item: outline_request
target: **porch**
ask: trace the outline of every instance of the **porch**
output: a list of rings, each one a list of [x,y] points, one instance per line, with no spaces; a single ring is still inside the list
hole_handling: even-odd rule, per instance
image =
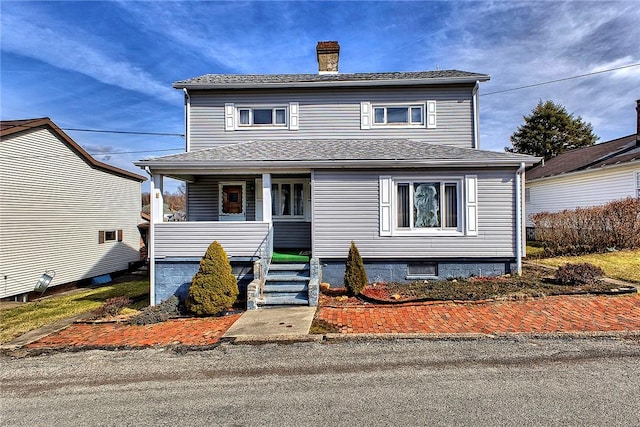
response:
[[[310,254],[311,244],[310,202],[309,176],[300,175],[272,178],[270,174],[254,175],[215,175],[181,176],[187,183],[187,221],[177,222],[163,222],[162,216],[156,213],[162,212],[162,175],[154,175],[152,189],[152,215],[150,251],[152,291],[152,302],[158,303],[174,294],[183,299],[187,294],[191,279],[198,269],[199,262],[211,242],[218,241],[226,251],[239,284],[241,295],[247,295],[248,307],[253,308],[266,304],[311,304],[308,297],[310,265],[308,261],[292,267],[294,274],[270,266],[274,248],[288,250],[295,248]]]

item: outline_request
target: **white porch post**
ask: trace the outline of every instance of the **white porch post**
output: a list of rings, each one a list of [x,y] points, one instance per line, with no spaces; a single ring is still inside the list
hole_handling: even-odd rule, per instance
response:
[[[273,234],[272,211],[272,204],[271,181],[271,175],[267,173],[262,174],[262,212],[263,216],[262,221],[269,224],[269,228],[268,232],[271,238],[268,239],[268,258],[271,258],[273,251]]]
[[[262,174],[262,205],[263,222],[272,223],[272,206],[271,183],[271,174]]]
[[[150,305],[155,305],[155,223],[163,223],[163,205],[163,175],[157,174],[153,174],[150,183],[150,194],[151,198],[150,203],[150,229],[148,239],[148,252],[149,262],[150,284]]]

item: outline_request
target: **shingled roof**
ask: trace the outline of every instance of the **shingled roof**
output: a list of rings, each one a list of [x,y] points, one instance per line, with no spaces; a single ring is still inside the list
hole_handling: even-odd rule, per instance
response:
[[[602,167],[628,163],[636,161],[640,161],[640,144],[638,141],[637,133],[624,137],[582,148],[571,150],[559,155],[544,162],[544,165],[539,165],[527,172],[526,176],[528,181],[556,176],[579,171],[591,170],[595,170]]]
[[[277,74],[255,75],[223,74],[209,74],[172,83],[174,88],[198,89],[280,87],[349,86],[412,85],[422,85],[452,83],[474,83],[478,81],[486,81],[490,79],[489,75],[455,70],[439,70],[435,71],[403,72],[368,73],[305,74]]]
[[[313,140],[270,140],[252,141],[154,158],[134,162],[139,166],[147,166],[159,168],[194,168],[203,167],[223,169],[279,167],[305,168],[320,167],[326,168],[337,167],[412,167],[479,166],[487,167],[492,166],[516,165],[522,162],[529,164],[537,162],[538,158],[525,155],[432,144],[423,141],[406,139],[315,139]]]

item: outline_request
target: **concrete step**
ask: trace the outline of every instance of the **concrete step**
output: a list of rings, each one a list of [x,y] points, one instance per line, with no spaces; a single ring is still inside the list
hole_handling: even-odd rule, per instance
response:
[[[293,274],[273,274],[269,273],[265,278],[266,282],[285,282],[292,281],[290,282],[309,281],[311,276],[300,274],[301,275]]]
[[[310,267],[309,263],[299,263],[279,264],[275,263],[269,265],[269,271],[300,271],[305,270],[309,271]]]
[[[275,285],[268,282],[265,285],[263,292],[266,293],[280,293],[285,292],[283,293],[296,292],[294,293],[307,292],[308,290],[308,283],[303,282],[282,284]]]
[[[258,304],[261,305],[308,305],[309,302],[306,293],[284,293],[275,295],[269,294],[265,294],[263,300]]]

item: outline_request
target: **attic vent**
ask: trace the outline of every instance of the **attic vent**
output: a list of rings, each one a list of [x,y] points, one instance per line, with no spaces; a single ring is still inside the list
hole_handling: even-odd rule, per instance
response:
[[[319,69],[319,74],[338,74],[338,66],[340,47],[337,41],[319,41],[316,48],[318,65]]]

